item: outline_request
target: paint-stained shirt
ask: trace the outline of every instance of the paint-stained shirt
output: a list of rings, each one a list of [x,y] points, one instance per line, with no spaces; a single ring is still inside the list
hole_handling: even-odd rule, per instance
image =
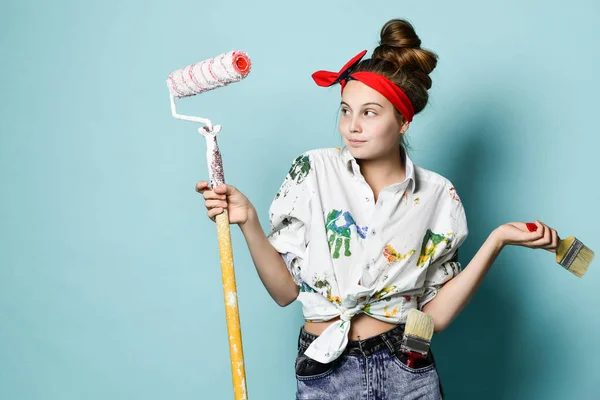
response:
[[[414,164],[406,152],[401,150],[401,157],[405,165],[406,179],[381,189],[376,200],[373,192],[361,173],[359,165],[347,147],[308,150],[295,159],[270,207],[270,230],[267,239],[282,256],[295,282],[300,288],[297,300],[302,303],[304,318],[309,321],[324,322],[339,316],[310,346],[304,354],[322,363],[328,363],[341,355],[347,345],[352,316],[365,313],[379,320],[391,323],[405,323],[408,311],[413,308],[420,309],[435,297],[440,287],[459,273],[458,249],[468,235],[466,215],[460,199],[453,185],[447,178]]]

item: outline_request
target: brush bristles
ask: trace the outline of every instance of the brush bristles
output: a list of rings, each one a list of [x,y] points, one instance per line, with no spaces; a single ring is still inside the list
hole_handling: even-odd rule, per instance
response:
[[[434,324],[433,319],[430,315],[413,308],[408,313],[407,319],[404,332],[407,335],[411,335],[422,339],[430,342],[434,332]]]
[[[586,272],[591,262],[594,257],[594,252],[586,246],[583,246],[574,260],[569,270],[571,272],[577,276],[582,277]]]
[[[578,277],[582,277],[586,272],[594,256],[594,252],[583,244],[583,243],[576,238],[572,236],[561,241],[556,251],[556,262]]]

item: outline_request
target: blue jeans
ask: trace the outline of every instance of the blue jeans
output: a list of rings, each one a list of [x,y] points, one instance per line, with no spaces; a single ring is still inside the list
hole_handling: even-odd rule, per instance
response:
[[[297,383],[296,400],[335,400],[339,399],[360,400],[411,400],[415,399],[432,400],[443,399],[443,391],[431,349],[426,359],[416,360],[414,368],[405,365],[406,356],[399,349],[404,330],[404,323],[379,335],[365,339],[348,342],[348,346],[340,357],[330,363],[322,364],[303,354],[310,344],[317,336],[309,333],[302,328],[298,340],[298,353],[295,364]]]

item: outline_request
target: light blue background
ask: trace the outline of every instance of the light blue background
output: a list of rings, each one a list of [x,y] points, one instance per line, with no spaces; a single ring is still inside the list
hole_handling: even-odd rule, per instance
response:
[[[245,81],[179,102],[180,113],[206,116],[224,127],[220,140],[227,181],[239,187],[256,205],[265,231],[268,227],[268,208],[294,157],[307,149],[341,145],[337,125],[339,87],[319,88],[309,75],[319,69],[338,70],[353,54],[376,47],[381,26],[392,17],[412,20],[424,44],[440,56],[428,107],[414,121],[408,134],[414,162],[452,179],[465,205],[471,231],[460,257],[465,267],[492,229],[506,222],[540,220],[557,229],[562,237],[575,235],[591,248],[599,250],[598,122],[600,5],[597,1],[474,1],[431,2],[385,1],[219,2],[181,1],[70,1],[8,0],[0,12],[0,86],[3,90],[0,111],[0,399],[145,399],[228,399],[233,398],[216,233],[194,184],[207,176],[205,143],[193,124],[171,118],[165,81],[170,71],[237,48],[248,52],[254,67]],[[508,247],[500,256],[470,305],[432,344],[449,399],[598,399],[600,266],[596,260],[583,280],[564,271],[547,251]],[[232,229],[248,385],[250,399],[291,399],[295,395],[293,364],[302,317],[299,303],[283,309],[274,304],[259,280],[238,227]]]

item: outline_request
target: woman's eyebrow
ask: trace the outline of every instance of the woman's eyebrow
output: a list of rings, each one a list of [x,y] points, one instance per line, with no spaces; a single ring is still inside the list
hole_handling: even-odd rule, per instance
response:
[[[382,108],[384,107],[378,103],[374,102],[367,102],[369,103],[364,103],[363,106],[370,105],[376,105]],[[346,106],[350,107],[349,104],[348,104],[343,101],[339,104],[343,105],[347,105]]]

